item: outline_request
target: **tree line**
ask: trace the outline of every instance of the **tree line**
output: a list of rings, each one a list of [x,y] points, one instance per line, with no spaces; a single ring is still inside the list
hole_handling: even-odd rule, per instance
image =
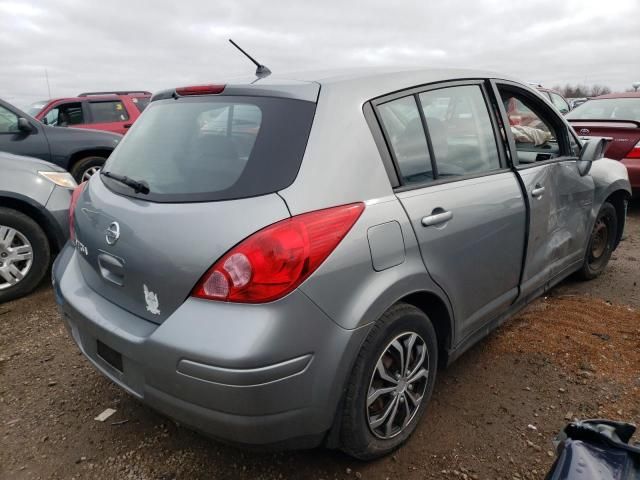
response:
[[[564,97],[570,98],[593,97],[610,93],[613,91],[608,86],[596,84],[589,86],[581,84],[573,85],[567,84],[563,87],[559,85],[553,87],[554,90],[561,92]]]

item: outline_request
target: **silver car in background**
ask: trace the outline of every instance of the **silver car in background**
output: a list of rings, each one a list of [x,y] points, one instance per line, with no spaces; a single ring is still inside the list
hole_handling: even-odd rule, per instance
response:
[[[72,176],[60,167],[38,159],[0,152],[0,303],[20,297],[32,291],[44,278],[55,254],[61,250],[68,237],[68,211],[72,190],[77,186]]]
[[[71,239],[54,266],[53,281],[63,320],[78,346],[97,369],[135,397],[181,423],[212,436],[234,443],[288,447],[335,446],[360,459],[370,459],[390,452],[409,438],[426,409],[439,365],[447,365],[495,327],[571,273],[592,279],[603,271],[622,234],[630,190],[626,170],[619,162],[601,159],[606,139],[593,139],[584,144],[550,103],[527,85],[484,72],[453,70],[413,70],[409,71],[349,72],[282,79],[271,77],[227,84],[186,87],[159,93],[108,160],[102,172],[73,192]],[[510,117],[506,107],[517,103],[518,117]]]

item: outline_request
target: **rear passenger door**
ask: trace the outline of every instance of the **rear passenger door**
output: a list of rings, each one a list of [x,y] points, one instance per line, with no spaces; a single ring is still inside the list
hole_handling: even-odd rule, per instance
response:
[[[527,193],[530,214],[526,259],[522,277],[522,295],[527,296],[536,296],[555,278],[566,273],[582,261],[588,237],[590,211],[593,200],[594,184],[591,175],[581,176],[577,167],[578,144],[561,117],[535,94],[510,82],[495,82],[496,96],[501,99],[501,113],[504,124],[508,126],[507,137],[515,168]],[[514,103],[518,103],[518,115],[513,115],[508,107]]]
[[[108,131],[123,134],[130,128],[133,121],[130,116],[125,106],[122,101],[118,99],[112,100],[89,100],[87,104],[89,113],[89,128]]]
[[[526,210],[520,187],[514,172],[508,169],[494,116],[488,102],[483,80],[444,84],[397,94],[374,101],[377,115],[390,149],[400,184],[395,191],[412,223],[427,271],[449,296],[456,318],[457,338],[463,339],[506,310],[516,298],[523,257],[526,225]]]

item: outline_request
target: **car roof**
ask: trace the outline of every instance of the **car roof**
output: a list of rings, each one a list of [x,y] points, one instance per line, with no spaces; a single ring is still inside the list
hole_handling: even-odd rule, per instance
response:
[[[539,91],[544,92],[550,92],[555,93],[561,96],[562,96],[561,92],[552,88],[545,87],[541,84],[537,82],[527,82],[528,85],[534,88]]]
[[[275,74],[262,78],[247,76],[231,78],[226,82],[218,82],[225,85],[225,94],[249,94],[267,91],[277,93],[281,96],[289,96],[315,102],[320,88],[325,93],[331,92],[340,96],[347,94],[352,98],[362,102],[394,92],[426,84],[458,80],[491,78],[515,81],[526,86],[526,83],[514,78],[493,72],[480,70],[445,68],[427,68],[367,67],[363,68],[296,72],[281,74]],[[168,98],[175,90],[171,89],[154,94],[154,99]]]
[[[362,102],[394,92],[403,90],[417,86],[448,81],[491,78],[515,81],[523,85],[527,85],[519,80],[495,72],[469,69],[443,68],[411,68],[381,67],[379,68],[363,68],[327,71],[311,72],[290,75],[299,80],[313,81],[319,83],[323,89],[342,94],[348,93]]]
[[[149,97],[152,95],[150,93],[142,92],[132,92],[130,93],[122,93],[88,94],[84,94],[74,97],[67,97],[53,98],[49,100],[43,102],[49,103],[63,101],[75,101],[80,102],[88,99],[93,100],[114,100],[124,96],[139,98],[145,97]],[[41,103],[40,101],[35,103]]]
[[[596,97],[592,97],[591,100],[605,99],[624,98],[640,98],[640,92],[622,92],[618,93],[613,93],[602,95]]]

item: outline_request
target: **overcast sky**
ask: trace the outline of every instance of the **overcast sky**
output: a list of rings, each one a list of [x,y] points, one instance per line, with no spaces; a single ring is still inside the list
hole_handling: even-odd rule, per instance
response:
[[[275,72],[325,69],[335,67],[385,65],[412,66],[445,66],[490,69],[550,86],[568,83],[605,84],[616,90],[629,88],[633,81],[640,81],[640,0],[475,0],[394,2],[387,0],[353,1],[348,0],[294,1],[195,0],[191,1],[53,0],[40,1],[0,0],[0,97],[21,106],[48,97],[45,68],[48,72],[52,97],[75,95],[82,91],[134,88],[152,90],[196,83],[208,83],[235,75],[253,72],[252,65],[226,42],[231,37]]]

